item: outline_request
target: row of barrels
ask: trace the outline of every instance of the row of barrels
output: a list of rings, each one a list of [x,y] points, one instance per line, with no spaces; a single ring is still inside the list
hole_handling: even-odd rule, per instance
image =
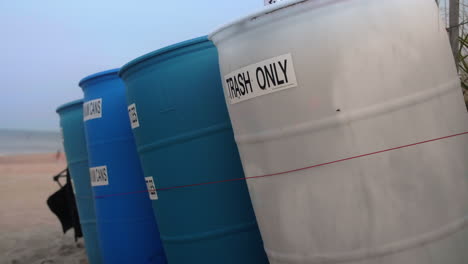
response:
[[[133,60],[122,67],[88,76],[79,83],[84,93],[83,99],[58,107],[67,158],[74,184],[83,233],[90,263],[251,264],[279,264],[346,263],[359,264],[436,263],[463,264],[468,262],[468,250],[463,248],[468,242],[468,128],[467,115],[445,30],[441,27],[435,2],[427,0],[340,0],[295,0],[280,3],[222,27],[210,35],[168,46]]]
[[[120,69],[109,70],[86,77],[80,82],[85,98],[65,105],[56,110],[60,114],[66,154],[74,184],[90,263],[119,263],[166,263],[166,257],[172,263],[188,263],[198,258],[206,263],[268,263],[249,196],[245,180],[220,184],[209,184],[197,187],[173,188],[187,185],[240,178],[244,176],[221,86],[216,48],[205,36],[160,50],[139,58]]]

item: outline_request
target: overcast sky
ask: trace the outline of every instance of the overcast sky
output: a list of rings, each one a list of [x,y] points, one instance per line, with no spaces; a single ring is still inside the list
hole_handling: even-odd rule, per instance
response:
[[[47,130],[58,130],[58,117],[55,110],[58,105],[82,97],[82,93],[77,84],[80,79],[92,73],[118,67],[139,56],[168,45],[207,34],[222,24],[250,13],[263,7],[263,0],[191,0],[149,1],[91,0],[69,1],[36,0],[14,1],[0,0],[0,82],[1,87],[0,120],[0,128]]]

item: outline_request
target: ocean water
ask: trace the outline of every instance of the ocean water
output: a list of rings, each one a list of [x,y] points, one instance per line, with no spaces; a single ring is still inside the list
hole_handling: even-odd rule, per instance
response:
[[[63,151],[62,142],[60,132],[29,131],[19,130],[4,130],[0,129],[0,156],[20,154],[47,153],[52,152]]]

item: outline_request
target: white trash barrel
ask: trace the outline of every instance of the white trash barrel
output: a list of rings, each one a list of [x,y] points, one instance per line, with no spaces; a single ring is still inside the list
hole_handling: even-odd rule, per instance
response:
[[[284,2],[219,29],[210,36],[218,48],[225,95],[246,175],[250,177],[281,173],[275,176],[247,180],[249,189],[264,242],[271,263],[319,263],[468,264],[468,134],[461,135],[312,168],[307,167],[457,134],[468,132],[468,117],[450,49],[446,30],[433,0],[311,0]]]

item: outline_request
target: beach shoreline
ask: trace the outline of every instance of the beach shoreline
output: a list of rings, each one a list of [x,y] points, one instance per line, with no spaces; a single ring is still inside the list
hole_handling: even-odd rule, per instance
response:
[[[60,189],[59,185],[51,178],[67,167],[64,155],[55,153],[42,153],[40,154],[17,154],[0,156],[0,231],[0,253],[0,264],[60,263],[81,264],[87,263],[86,257],[83,246],[83,242],[75,243],[73,236],[73,230],[68,231],[64,236],[59,220],[49,209],[46,202],[48,197]]]

